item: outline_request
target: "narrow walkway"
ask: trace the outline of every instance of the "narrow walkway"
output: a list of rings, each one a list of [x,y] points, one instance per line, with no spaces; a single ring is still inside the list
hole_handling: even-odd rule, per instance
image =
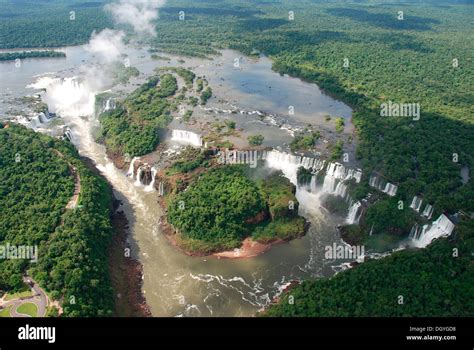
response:
[[[81,180],[79,174],[77,170],[71,163],[67,162],[71,173],[74,177],[75,187],[73,195],[66,206],[66,209],[73,209],[77,208],[79,199],[79,197],[81,190]],[[55,149],[51,149],[61,158],[64,159],[64,155],[59,151]]]

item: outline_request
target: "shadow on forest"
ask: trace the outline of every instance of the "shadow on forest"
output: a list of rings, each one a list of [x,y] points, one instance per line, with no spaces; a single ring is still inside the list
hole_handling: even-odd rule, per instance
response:
[[[435,112],[421,111],[420,121],[414,121],[408,117],[381,117],[379,108],[374,105],[371,99],[359,93],[345,89],[339,78],[335,75],[320,71],[308,71],[299,67],[291,66],[277,60],[273,68],[281,74],[285,73],[309,82],[316,83],[324,91],[354,108],[354,123],[357,127],[360,141],[358,148],[358,158],[363,160],[364,170],[375,170],[383,174],[392,182],[400,185],[400,195],[422,193],[431,199],[436,208],[453,212],[462,209],[474,211],[474,181],[472,177],[466,186],[462,184],[460,173],[462,166],[467,166],[472,169],[474,165],[474,142],[472,138],[474,131],[474,125]],[[459,162],[452,162],[453,154],[458,154]]]
[[[404,20],[397,20],[397,13],[390,14],[380,13],[371,13],[365,10],[341,8],[336,8],[334,9],[328,9],[327,12],[332,15],[340,17],[345,17],[355,21],[365,23],[382,28],[388,29],[411,30],[431,30],[431,25],[440,23],[439,21],[434,19],[415,16],[411,16],[406,14],[404,16]]]
[[[377,40],[382,43],[389,44],[393,50],[409,50],[421,53],[431,53],[435,52],[431,48],[426,46],[422,43],[418,41],[412,36],[400,34],[391,33],[389,34],[383,34],[378,36]]]
[[[453,96],[453,99],[458,103],[467,106],[471,106],[473,105],[474,97],[474,92],[470,92],[466,91],[466,92],[459,93]]]
[[[261,18],[255,17],[253,18],[247,19],[239,22],[238,29],[244,31],[250,32],[257,31],[261,31],[265,30],[272,29],[288,24],[288,20],[283,19],[265,18]]]
[[[304,46],[317,45],[324,42],[333,41],[349,42],[353,41],[343,32],[327,31],[317,31],[310,33],[304,33],[300,31],[293,30],[289,31],[277,30],[270,33],[265,33],[251,41],[251,47],[255,48],[268,55],[276,55],[280,53],[290,51]],[[234,48],[241,49],[241,45],[236,44]]]
[[[232,16],[242,18],[247,18],[255,15],[262,14],[262,12],[258,10],[230,8],[199,7],[198,7],[164,7],[160,9],[160,13],[173,16],[173,18],[178,18],[179,11],[185,11],[186,16],[191,15],[198,15],[221,16]]]

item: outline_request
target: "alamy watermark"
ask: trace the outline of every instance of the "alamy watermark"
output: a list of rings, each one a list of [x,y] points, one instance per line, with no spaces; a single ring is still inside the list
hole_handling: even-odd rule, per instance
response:
[[[329,260],[343,259],[346,260],[353,259],[357,260],[363,258],[365,251],[365,247],[357,245],[356,246],[340,245],[333,243],[333,245],[325,246],[325,258]]]
[[[11,245],[9,242],[4,245],[0,245],[0,259],[5,260],[18,260],[20,259],[25,260],[29,260],[32,262],[38,262],[38,246],[34,245],[35,246],[25,245]]]
[[[380,106],[381,110],[380,111],[380,116],[385,117],[411,117],[414,121],[418,121],[420,118],[420,103],[397,103],[390,101],[387,103],[382,103]]]
[[[258,150],[247,150],[243,151],[237,150],[229,150],[227,151],[220,151],[218,155],[218,160],[219,164],[248,164],[252,168],[256,168],[258,161]]]

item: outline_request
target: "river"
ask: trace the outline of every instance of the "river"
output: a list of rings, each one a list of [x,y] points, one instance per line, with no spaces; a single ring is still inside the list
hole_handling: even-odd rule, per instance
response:
[[[160,232],[159,219],[161,212],[155,192],[146,192],[143,187],[133,185],[133,180],[126,176],[126,172],[116,168],[106,156],[104,147],[96,143],[93,135],[99,123],[85,106],[101,88],[87,81],[90,70],[95,64],[95,58],[82,47],[61,48],[67,54],[66,58],[24,60],[19,68],[12,62],[0,62],[0,111],[2,118],[11,118],[17,108],[13,99],[36,92],[25,86],[48,87],[48,93],[43,95],[51,110],[59,113],[64,124],[71,128],[73,142],[81,154],[90,158],[113,186],[116,195],[123,203],[122,207],[130,223],[130,238],[134,254],[144,266],[143,292],[154,316],[250,316],[269,303],[290,281],[330,276],[344,267],[343,262],[324,259],[324,247],[342,243],[335,226],[343,221],[319,209],[317,198],[305,193],[298,193],[302,212],[311,223],[307,236],[289,243],[276,245],[263,255],[248,259],[219,259],[211,257],[189,257],[172,248]],[[166,54],[172,61],[153,60],[145,49],[127,48],[131,65],[138,68],[142,74],[127,85],[112,88],[117,92],[128,92],[145,80],[157,66],[179,66],[192,67],[198,75],[204,75],[208,78],[216,96],[210,100],[209,106],[220,106],[227,103],[251,110],[260,110],[285,116],[293,125],[322,124],[325,114],[341,116],[350,121],[351,112],[349,107],[323,94],[317,86],[271,71],[271,61],[264,57],[258,60],[243,57],[234,51],[226,50],[214,60],[183,58]],[[259,131],[268,139],[268,145],[277,145],[292,139],[282,128],[259,127]],[[57,77],[83,76],[86,81],[79,83],[66,80],[53,80]],[[236,117],[244,128],[250,128],[251,120],[243,120]],[[294,106],[295,114],[288,114],[288,106]],[[46,123],[40,131],[49,132]],[[239,67],[234,66],[235,58],[239,58]]]

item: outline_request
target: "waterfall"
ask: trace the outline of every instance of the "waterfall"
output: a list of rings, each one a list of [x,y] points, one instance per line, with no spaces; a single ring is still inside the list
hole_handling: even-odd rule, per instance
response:
[[[454,228],[454,225],[449,218],[445,214],[441,214],[439,218],[430,225],[424,225],[421,231],[416,223],[412,228],[409,238],[414,246],[419,248],[423,248],[430,244],[434,239],[445,236],[449,236],[452,232]]]
[[[310,184],[309,187],[309,191],[313,193],[316,193],[316,184],[317,184],[316,180],[316,176],[314,174],[311,178]]]
[[[29,125],[32,129],[36,129],[36,128],[40,127],[41,123],[41,121],[38,114],[30,119]]]
[[[302,167],[308,170],[312,170],[314,174],[324,169],[326,162],[323,160],[316,158],[295,155],[288,153],[272,150],[273,151],[266,152],[262,158],[266,160],[267,165],[271,168],[281,170],[288,179],[297,186],[297,172],[298,168]],[[358,183],[361,181],[362,173],[361,169],[356,169],[346,168],[343,164],[337,163],[328,163],[326,169],[326,174],[323,185],[323,191],[327,193],[340,195],[344,197],[347,191],[347,186],[341,182],[353,179]],[[315,183],[310,187],[315,189]]]
[[[154,191],[155,179],[157,173],[157,169],[154,167],[152,167],[151,170],[151,181],[149,185],[145,188],[145,191],[149,192]]]
[[[48,122],[49,120],[45,114],[43,113],[39,113],[37,117],[39,122],[42,124]]]
[[[392,197],[395,196],[398,189],[398,187],[397,186],[390,183],[387,183],[384,190],[382,191]]]
[[[324,179],[322,190],[323,193],[335,195],[344,198],[346,198],[347,191],[347,187],[344,183],[344,182],[334,177],[327,173]]]
[[[143,183],[141,183],[141,179],[144,169],[145,165],[144,167],[143,165],[138,168],[136,177],[135,186],[139,186]]]
[[[129,168],[127,172],[127,176],[129,176],[133,178],[134,176],[134,169],[135,171],[134,166],[135,162],[139,159],[138,157],[134,157],[130,163]]]
[[[342,164],[335,162],[326,164],[325,161],[315,158],[300,156],[274,150],[264,153],[262,160],[264,158],[268,167],[282,171],[285,177],[289,179],[296,186],[300,198],[308,200],[308,205],[311,206],[320,201],[320,195],[327,194],[340,197],[348,202],[350,208],[347,221],[353,223],[357,223],[360,217],[361,211],[358,209],[362,206],[360,202],[352,203],[346,182],[354,179],[357,183],[361,181],[362,173],[361,169],[355,169],[347,168]],[[310,170],[313,174],[309,183],[298,185],[297,172],[300,167]],[[317,186],[318,174],[325,169],[326,165],[323,183],[319,189]]]
[[[73,138],[72,133],[70,128],[67,128],[64,135],[70,142],[73,142]]]
[[[112,98],[108,98],[105,103],[105,105],[103,109],[104,112],[112,109],[115,109],[116,105],[115,106],[115,102]]]
[[[361,207],[361,203],[358,201],[357,201],[350,206],[348,215],[346,221],[349,224],[357,224],[359,221],[361,213],[361,210],[359,210]]]
[[[95,92],[86,84],[80,81],[77,77],[61,78],[42,77],[33,84],[27,86],[27,87],[37,89],[45,89],[46,93],[43,97],[44,102],[46,102],[53,112],[66,115],[70,117],[77,117],[91,115],[94,113],[95,98]]]
[[[300,166],[304,166],[301,161],[301,157],[296,156],[285,152],[280,152],[276,150],[272,150],[264,154],[262,158],[264,158],[266,162],[267,166],[273,169],[281,170],[286,177],[295,185],[297,186],[297,171]],[[304,165],[308,166],[308,162]]]
[[[410,208],[414,209],[415,211],[420,212],[421,206],[423,201],[422,200],[422,199],[416,196],[415,195],[410,205]]]
[[[409,235],[409,239],[412,240],[416,239],[419,233],[419,227],[418,223],[415,223],[412,227]]]
[[[203,143],[201,136],[193,132],[184,130],[178,130],[174,129],[176,130],[172,130],[172,140],[184,143],[190,144],[197,147],[201,147]]]
[[[352,179],[355,179],[358,184],[361,180],[362,172],[360,169],[356,169],[346,168],[343,164],[337,163],[330,163],[327,170],[327,175],[328,175],[340,180],[348,181]]]
[[[430,219],[433,213],[434,209],[432,205],[428,204],[427,204],[424,209],[422,215],[423,216],[428,219]]]
[[[386,181],[380,177],[376,175],[371,175],[369,181],[369,185],[374,188],[378,189],[379,191],[383,192],[392,197],[396,195],[398,188],[397,186]]]
[[[428,204],[427,203],[423,211],[421,211],[421,209],[423,201],[420,197],[416,196],[415,195],[410,205],[410,209],[411,208],[422,215],[424,217],[428,219],[430,219],[433,213],[434,209],[432,205]]]

